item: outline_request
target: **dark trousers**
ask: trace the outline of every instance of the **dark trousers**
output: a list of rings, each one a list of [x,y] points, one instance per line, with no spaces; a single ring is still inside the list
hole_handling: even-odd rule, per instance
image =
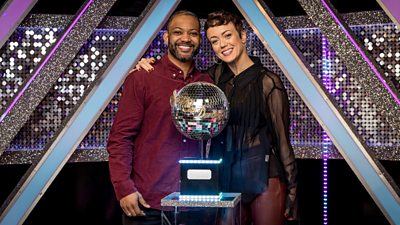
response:
[[[144,212],[146,216],[143,216],[129,217],[124,213],[123,212],[122,219],[122,224],[125,225],[161,225],[161,211],[156,209],[142,209]]]

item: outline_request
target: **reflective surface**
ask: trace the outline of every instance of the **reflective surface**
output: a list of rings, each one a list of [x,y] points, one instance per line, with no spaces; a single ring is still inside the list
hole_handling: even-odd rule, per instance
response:
[[[223,92],[215,85],[203,82],[195,82],[185,86],[171,97],[171,106],[173,122],[180,132],[187,137],[196,140],[207,140],[219,134],[225,126],[229,115],[229,104],[227,99]]]

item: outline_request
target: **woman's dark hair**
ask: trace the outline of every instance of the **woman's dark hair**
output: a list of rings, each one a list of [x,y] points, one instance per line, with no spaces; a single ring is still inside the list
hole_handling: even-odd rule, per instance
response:
[[[204,27],[205,33],[209,28],[217,26],[226,25],[231,22],[232,22],[239,34],[240,36],[243,30],[243,24],[242,19],[238,16],[232,13],[226,11],[220,10],[222,11],[218,11],[210,13],[209,13],[206,21]]]

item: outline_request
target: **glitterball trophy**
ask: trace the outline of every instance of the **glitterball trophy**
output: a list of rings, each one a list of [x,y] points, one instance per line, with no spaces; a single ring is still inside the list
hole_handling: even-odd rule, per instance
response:
[[[206,196],[213,196],[218,197],[220,193],[218,183],[218,169],[223,159],[208,159],[211,138],[219,134],[224,128],[227,123],[229,115],[229,104],[227,99],[222,90],[215,85],[204,82],[195,82],[185,86],[180,90],[171,96],[171,106],[173,122],[180,133],[189,138],[195,140],[199,140],[200,159],[181,159],[179,162],[181,166],[181,197]],[[207,141],[205,149],[203,143]]]
[[[220,133],[227,123],[229,112],[229,103],[224,93],[215,85],[203,82],[195,82],[185,86],[179,91],[174,93],[171,99],[172,118],[177,129],[185,136],[191,139],[199,140],[201,144],[205,140],[209,140]],[[208,153],[209,149],[206,148],[206,154],[203,153],[203,149],[201,149],[201,158],[208,158]]]

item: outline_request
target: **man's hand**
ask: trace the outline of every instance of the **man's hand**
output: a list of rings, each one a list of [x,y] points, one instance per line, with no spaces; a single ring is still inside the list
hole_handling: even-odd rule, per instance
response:
[[[148,205],[139,192],[135,192],[124,197],[120,200],[120,205],[122,209],[127,216],[145,216],[145,213],[139,208],[139,204],[140,204],[146,208],[150,208],[150,205]]]
[[[131,72],[136,71],[140,71],[142,69],[146,70],[148,72],[152,71],[154,69],[152,65],[150,64],[152,64],[156,61],[155,58],[151,57],[152,58],[143,58],[139,60],[139,61],[133,70],[129,71]]]

